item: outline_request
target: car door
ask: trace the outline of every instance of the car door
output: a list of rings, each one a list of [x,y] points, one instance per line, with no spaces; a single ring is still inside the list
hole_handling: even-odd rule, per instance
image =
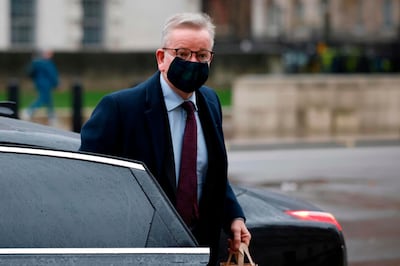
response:
[[[155,247],[196,247],[196,241],[181,221],[160,188],[146,169],[141,163],[94,155],[39,149],[0,146],[0,211],[2,215],[0,222],[0,247],[15,248],[78,248]]]

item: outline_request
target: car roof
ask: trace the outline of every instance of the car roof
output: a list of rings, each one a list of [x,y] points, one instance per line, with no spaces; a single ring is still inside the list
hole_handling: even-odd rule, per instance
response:
[[[80,143],[80,135],[74,132],[47,126],[27,121],[4,117],[0,117],[0,143],[7,144],[14,144],[39,147],[43,147],[73,151],[79,149]]]

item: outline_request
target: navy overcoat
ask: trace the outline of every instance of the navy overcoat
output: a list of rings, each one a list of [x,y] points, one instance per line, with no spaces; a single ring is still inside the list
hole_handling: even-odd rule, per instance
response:
[[[152,77],[137,86],[112,93],[104,97],[96,107],[90,118],[83,126],[81,132],[81,150],[129,158],[135,160],[142,161],[158,181],[172,203],[175,204],[176,183],[172,147],[167,113],[160,83],[160,72],[156,72]],[[233,218],[240,217],[244,218],[244,214],[237,200],[227,179],[227,158],[222,127],[222,116],[221,105],[216,93],[206,86],[202,86],[196,93],[199,115],[206,141],[209,162],[208,169],[199,206],[200,218],[199,225],[192,232],[201,246],[211,246],[211,262],[216,259],[221,228],[229,231],[229,226]]]

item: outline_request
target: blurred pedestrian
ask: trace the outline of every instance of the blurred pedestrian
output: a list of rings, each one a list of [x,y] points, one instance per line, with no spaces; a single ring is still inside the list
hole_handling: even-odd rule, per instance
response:
[[[44,50],[39,52],[38,52],[37,56],[33,59],[28,68],[28,75],[32,80],[37,91],[38,95],[36,100],[32,102],[28,108],[23,112],[23,118],[29,120],[33,118],[35,112],[40,108],[44,106],[47,108],[47,112],[48,124],[54,126],[56,123],[56,119],[53,102],[53,98],[52,94],[54,89],[58,86],[59,82],[59,78],[58,71],[53,61],[52,62],[53,52],[50,50]]]

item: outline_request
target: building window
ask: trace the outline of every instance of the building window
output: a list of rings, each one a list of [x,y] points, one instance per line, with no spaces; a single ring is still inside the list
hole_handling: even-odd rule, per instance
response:
[[[304,4],[302,3],[303,2],[298,0],[294,2],[295,6],[294,8],[295,10],[295,16],[298,22],[303,23],[304,21],[304,12],[305,14],[304,8]]]
[[[355,29],[355,33],[358,35],[363,35],[364,33],[365,28],[363,16],[364,14],[364,4],[363,0],[358,0],[357,3],[358,3],[357,7],[356,22]]]
[[[85,48],[85,46],[97,46],[101,45],[103,40],[104,18],[104,0],[82,0],[83,14],[83,35],[82,44]]]
[[[392,29],[394,25],[393,20],[393,4],[392,0],[385,0],[383,4],[383,28],[388,30]]]
[[[268,34],[272,37],[276,37],[280,34],[282,26],[282,14],[280,6],[273,0],[274,1],[269,1],[267,7],[267,20]]]
[[[36,0],[11,0],[10,3],[10,9],[11,31],[10,29],[11,37],[11,41],[12,45],[25,46],[30,46],[34,44],[34,34],[35,18],[35,14]]]

